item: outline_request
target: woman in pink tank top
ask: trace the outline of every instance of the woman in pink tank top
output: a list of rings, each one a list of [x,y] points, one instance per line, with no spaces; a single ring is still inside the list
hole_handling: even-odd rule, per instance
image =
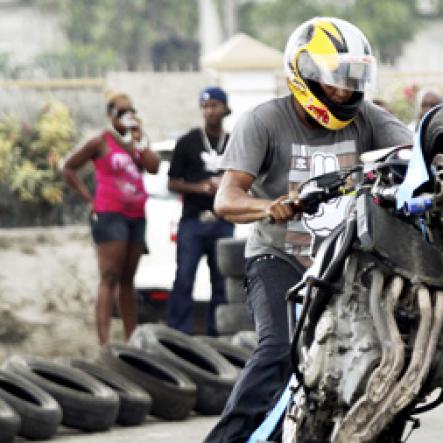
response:
[[[118,306],[123,322],[125,337],[129,338],[136,325],[137,318],[135,293],[133,281],[140,257],[145,247],[145,206],[148,196],[143,185],[143,172],[157,173],[160,160],[157,154],[149,148],[130,98],[125,94],[116,94],[108,100],[107,113],[113,127],[90,140],[78,150],[69,155],[63,166],[62,171],[67,183],[73,187],[90,206],[92,236],[96,246],[100,278],[96,308],[96,322],[99,341],[101,345],[108,342],[111,316],[114,300],[117,296]],[[93,197],[77,174],[77,170],[84,166],[88,161],[92,161],[95,169],[96,189]]]

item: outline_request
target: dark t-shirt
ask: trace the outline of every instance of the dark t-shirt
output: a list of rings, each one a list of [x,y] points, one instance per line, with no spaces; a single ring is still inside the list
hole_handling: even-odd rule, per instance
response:
[[[209,144],[204,143],[204,136],[201,128],[195,128],[190,131],[179,139],[176,144],[172,158],[168,174],[171,179],[182,179],[186,182],[194,183],[209,179],[211,176],[220,175],[219,164],[229,136],[224,136],[224,141],[212,136],[208,135]],[[203,194],[188,193],[183,195],[183,217],[197,217],[202,212],[206,210],[212,210],[215,197]]]

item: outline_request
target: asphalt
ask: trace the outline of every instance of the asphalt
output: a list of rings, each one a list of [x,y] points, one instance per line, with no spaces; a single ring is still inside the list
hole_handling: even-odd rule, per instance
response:
[[[187,420],[176,422],[167,422],[148,416],[142,425],[134,427],[113,427],[109,432],[92,433],[86,434],[72,429],[60,427],[57,433],[50,441],[53,443],[160,443],[201,443],[206,435],[217,421],[217,417],[190,416]],[[13,442],[15,443],[28,441],[24,439],[17,439]]]
[[[217,421],[217,417],[192,416],[186,420],[178,422],[167,422],[158,420],[152,417],[147,417],[144,423],[140,426],[131,428],[115,427],[109,431],[93,434],[86,434],[62,427],[59,430],[57,434],[50,442],[57,443],[151,443],[201,443],[209,431]],[[443,440],[443,406],[421,416],[420,417],[422,425],[420,429],[416,430],[408,441],[408,443],[441,443]],[[15,442],[24,442],[25,440],[19,439]]]
[[[416,431],[412,435],[408,443],[439,443],[443,441],[443,406],[441,406],[433,410],[418,417],[421,422],[421,427]]]

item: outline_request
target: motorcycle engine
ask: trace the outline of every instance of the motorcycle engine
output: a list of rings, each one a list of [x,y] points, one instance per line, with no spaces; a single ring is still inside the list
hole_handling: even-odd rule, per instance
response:
[[[351,254],[347,259],[341,293],[335,295],[321,317],[315,329],[315,338],[309,349],[302,350],[303,355],[301,371],[303,372],[305,385],[315,391],[319,405],[343,409],[346,409],[363,393],[367,379],[380,360],[381,356],[381,346],[378,340],[369,308],[369,287],[365,279],[368,263],[362,262],[361,257]],[[326,401],[333,404],[323,405]]]

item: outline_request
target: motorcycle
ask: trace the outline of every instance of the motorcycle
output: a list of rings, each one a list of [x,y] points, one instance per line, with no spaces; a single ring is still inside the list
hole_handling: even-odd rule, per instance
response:
[[[309,214],[315,213],[321,204],[342,195],[350,195],[353,201],[346,219],[321,243],[311,267],[297,285],[287,292],[288,313],[291,335],[291,358],[295,381],[291,385],[289,399],[283,420],[281,441],[285,443],[401,443],[420,424],[417,415],[443,404],[443,107],[436,107],[424,117],[412,148],[399,147],[368,154],[370,160],[376,160],[372,167],[364,171],[360,165],[345,171],[337,171],[312,178],[301,187],[297,204],[299,209]],[[293,321],[296,310],[298,319]]]

